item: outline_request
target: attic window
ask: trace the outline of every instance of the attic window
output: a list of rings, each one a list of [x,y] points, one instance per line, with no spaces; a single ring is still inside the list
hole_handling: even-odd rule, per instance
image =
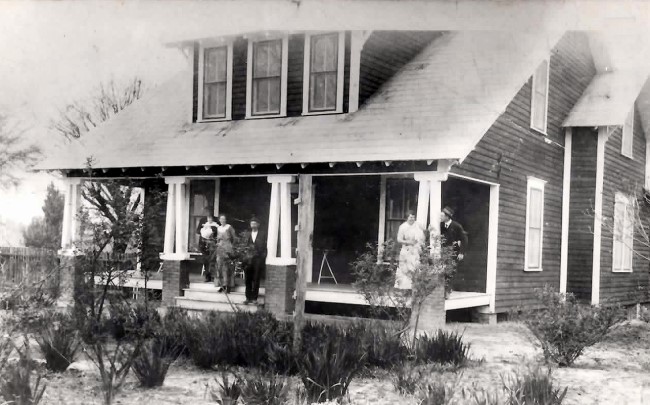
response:
[[[232,78],[232,44],[225,44],[217,46],[206,45],[202,44],[200,48],[199,61],[199,75],[200,81],[198,98],[199,100],[199,107],[198,116],[201,121],[231,120]]]
[[[633,143],[634,111],[634,107],[633,109],[629,112],[622,130],[621,154],[629,158],[633,158]]]
[[[335,32],[322,34],[307,34],[305,38],[303,104],[303,114],[307,114],[331,112],[342,112],[343,96],[343,70],[345,43],[344,34]]]
[[[537,68],[533,76],[531,100],[531,128],[536,130],[546,135],[547,127],[548,93],[549,83],[549,60],[544,60]]]
[[[280,38],[272,39],[249,40],[248,49],[247,118],[286,116],[286,102],[287,92],[286,88],[287,78],[287,51],[288,39],[286,35]]]

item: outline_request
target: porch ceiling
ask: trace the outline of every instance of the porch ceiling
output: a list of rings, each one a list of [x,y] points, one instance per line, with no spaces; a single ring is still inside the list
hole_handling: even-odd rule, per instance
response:
[[[84,169],[88,157],[92,157],[93,168],[172,167],[214,165],[312,163],[323,162],[396,161],[463,159],[505,109],[517,92],[559,39],[561,33],[483,32],[450,32],[434,41],[403,68],[355,113],[274,119],[256,119],[207,123],[190,123],[192,104],[191,71],[186,71],[154,90],[112,119],[84,136],[82,141],[51,154],[36,166],[37,170],[66,169]]]

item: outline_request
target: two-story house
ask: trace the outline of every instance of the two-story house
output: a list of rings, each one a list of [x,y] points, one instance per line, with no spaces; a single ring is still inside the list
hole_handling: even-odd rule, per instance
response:
[[[128,176],[154,188],[164,179],[168,192],[164,241],[162,294],[164,303],[198,309],[229,308],[211,286],[196,282],[196,226],[206,206],[227,213],[235,227],[242,231],[253,214],[260,218],[268,234],[268,253],[264,295],[265,307],[278,315],[293,312],[296,268],[307,280],[306,301],[363,305],[363,300],[353,289],[349,264],[367,243],[393,239],[410,209],[423,226],[438,229],[441,207],[450,206],[468,234],[468,245],[449,297],[431,300],[426,322],[431,325],[444,321],[445,311],[472,308],[483,318],[495,322],[498,313],[537,305],[534,290],[548,284],[562,291],[573,291],[595,303],[606,297],[630,304],[624,294],[637,285],[648,286],[647,268],[641,258],[633,259],[629,227],[617,228],[615,237],[604,231],[603,216],[629,221],[626,209],[634,185],[642,185],[646,171],[645,110],[647,71],[612,71],[605,51],[585,32],[370,31],[257,32],[174,43],[188,56],[188,68],[85,137],[85,145],[65,155],[48,157],[38,168],[64,171],[68,183],[62,253],[74,245],[80,182],[84,181],[86,157],[93,155],[95,178]],[[590,203],[594,209],[591,216],[584,213]]]

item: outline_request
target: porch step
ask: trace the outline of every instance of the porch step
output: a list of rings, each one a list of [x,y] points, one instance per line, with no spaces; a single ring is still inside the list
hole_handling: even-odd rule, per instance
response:
[[[233,312],[233,305],[237,310],[251,312],[256,312],[259,307],[252,305],[245,305],[233,302],[232,306],[227,302],[221,302],[209,301],[179,297],[175,297],[176,306],[190,310],[197,311],[210,311]]]
[[[229,294],[221,293],[217,292],[215,288],[213,292],[206,289],[198,289],[191,288],[187,289],[184,289],[184,294],[182,298],[221,303],[228,303],[228,300],[235,304],[242,304],[246,299],[244,292],[240,292],[234,291]],[[260,294],[258,300],[262,305],[264,302],[264,296]]]

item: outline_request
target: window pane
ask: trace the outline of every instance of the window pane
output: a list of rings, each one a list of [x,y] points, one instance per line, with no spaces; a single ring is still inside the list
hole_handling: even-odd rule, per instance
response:
[[[540,65],[535,73],[535,87],[534,91],[539,94],[541,94],[544,98],[547,91],[547,79],[548,74],[547,70],[548,66],[546,61]]]
[[[330,73],[326,74],[312,74],[310,81],[310,110],[332,110],[336,108],[336,99],[337,91],[336,84],[337,78],[336,73]]]
[[[253,76],[257,78],[277,76],[281,76],[282,54],[282,43],[281,39],[276,41],[268,41],[256,43],[254,45],[254,63]]]
[[[221,117],[225,116],[226,94],[226,84],[222,81],[221,83],[207,84],[204,87],[204,117]]]
[[[338,34],[329,34],[327,35],[312,36],[311,41],[311,71],[316,72],[337,71],[338,43]]]
[[[539,229],[541,229],[542,219],[542,191],[538,189],[530,189],[530,194],[529,211],[530,209],[529,218],[529,227]]]
[[[325,91],[326,99],[326,107],[329,109],[336,109],[336,100],[337,88],[336,81],[337,79],[336,74],[328,74],[326,77],[326,87]]]
[[[533,104],[534,111],[533,112],[533,122],[534,128],[541,130],[545,130],[546,108],[546,103],[544,97],[536,97],[536,98]]]
[[[268,79],[269,87],[269,112],[278,113],[280,112],[280,78],[276,79]]]
[[[253,114],[261,114],[280,113],[280,78],[268,78],[266,79],[255,79],[254,83],[253,92],[254,101],[253,106]]]
[[[219,48],[211,48],[205,50],[205,82],[217,82],[226,80],[227,52],[227,47],[221,47]]]
[[[540,246],[541,248],[540,242],[541,230],[530,228],[528,235],[528,267],[536,269],[541,267],[540,264]]]

